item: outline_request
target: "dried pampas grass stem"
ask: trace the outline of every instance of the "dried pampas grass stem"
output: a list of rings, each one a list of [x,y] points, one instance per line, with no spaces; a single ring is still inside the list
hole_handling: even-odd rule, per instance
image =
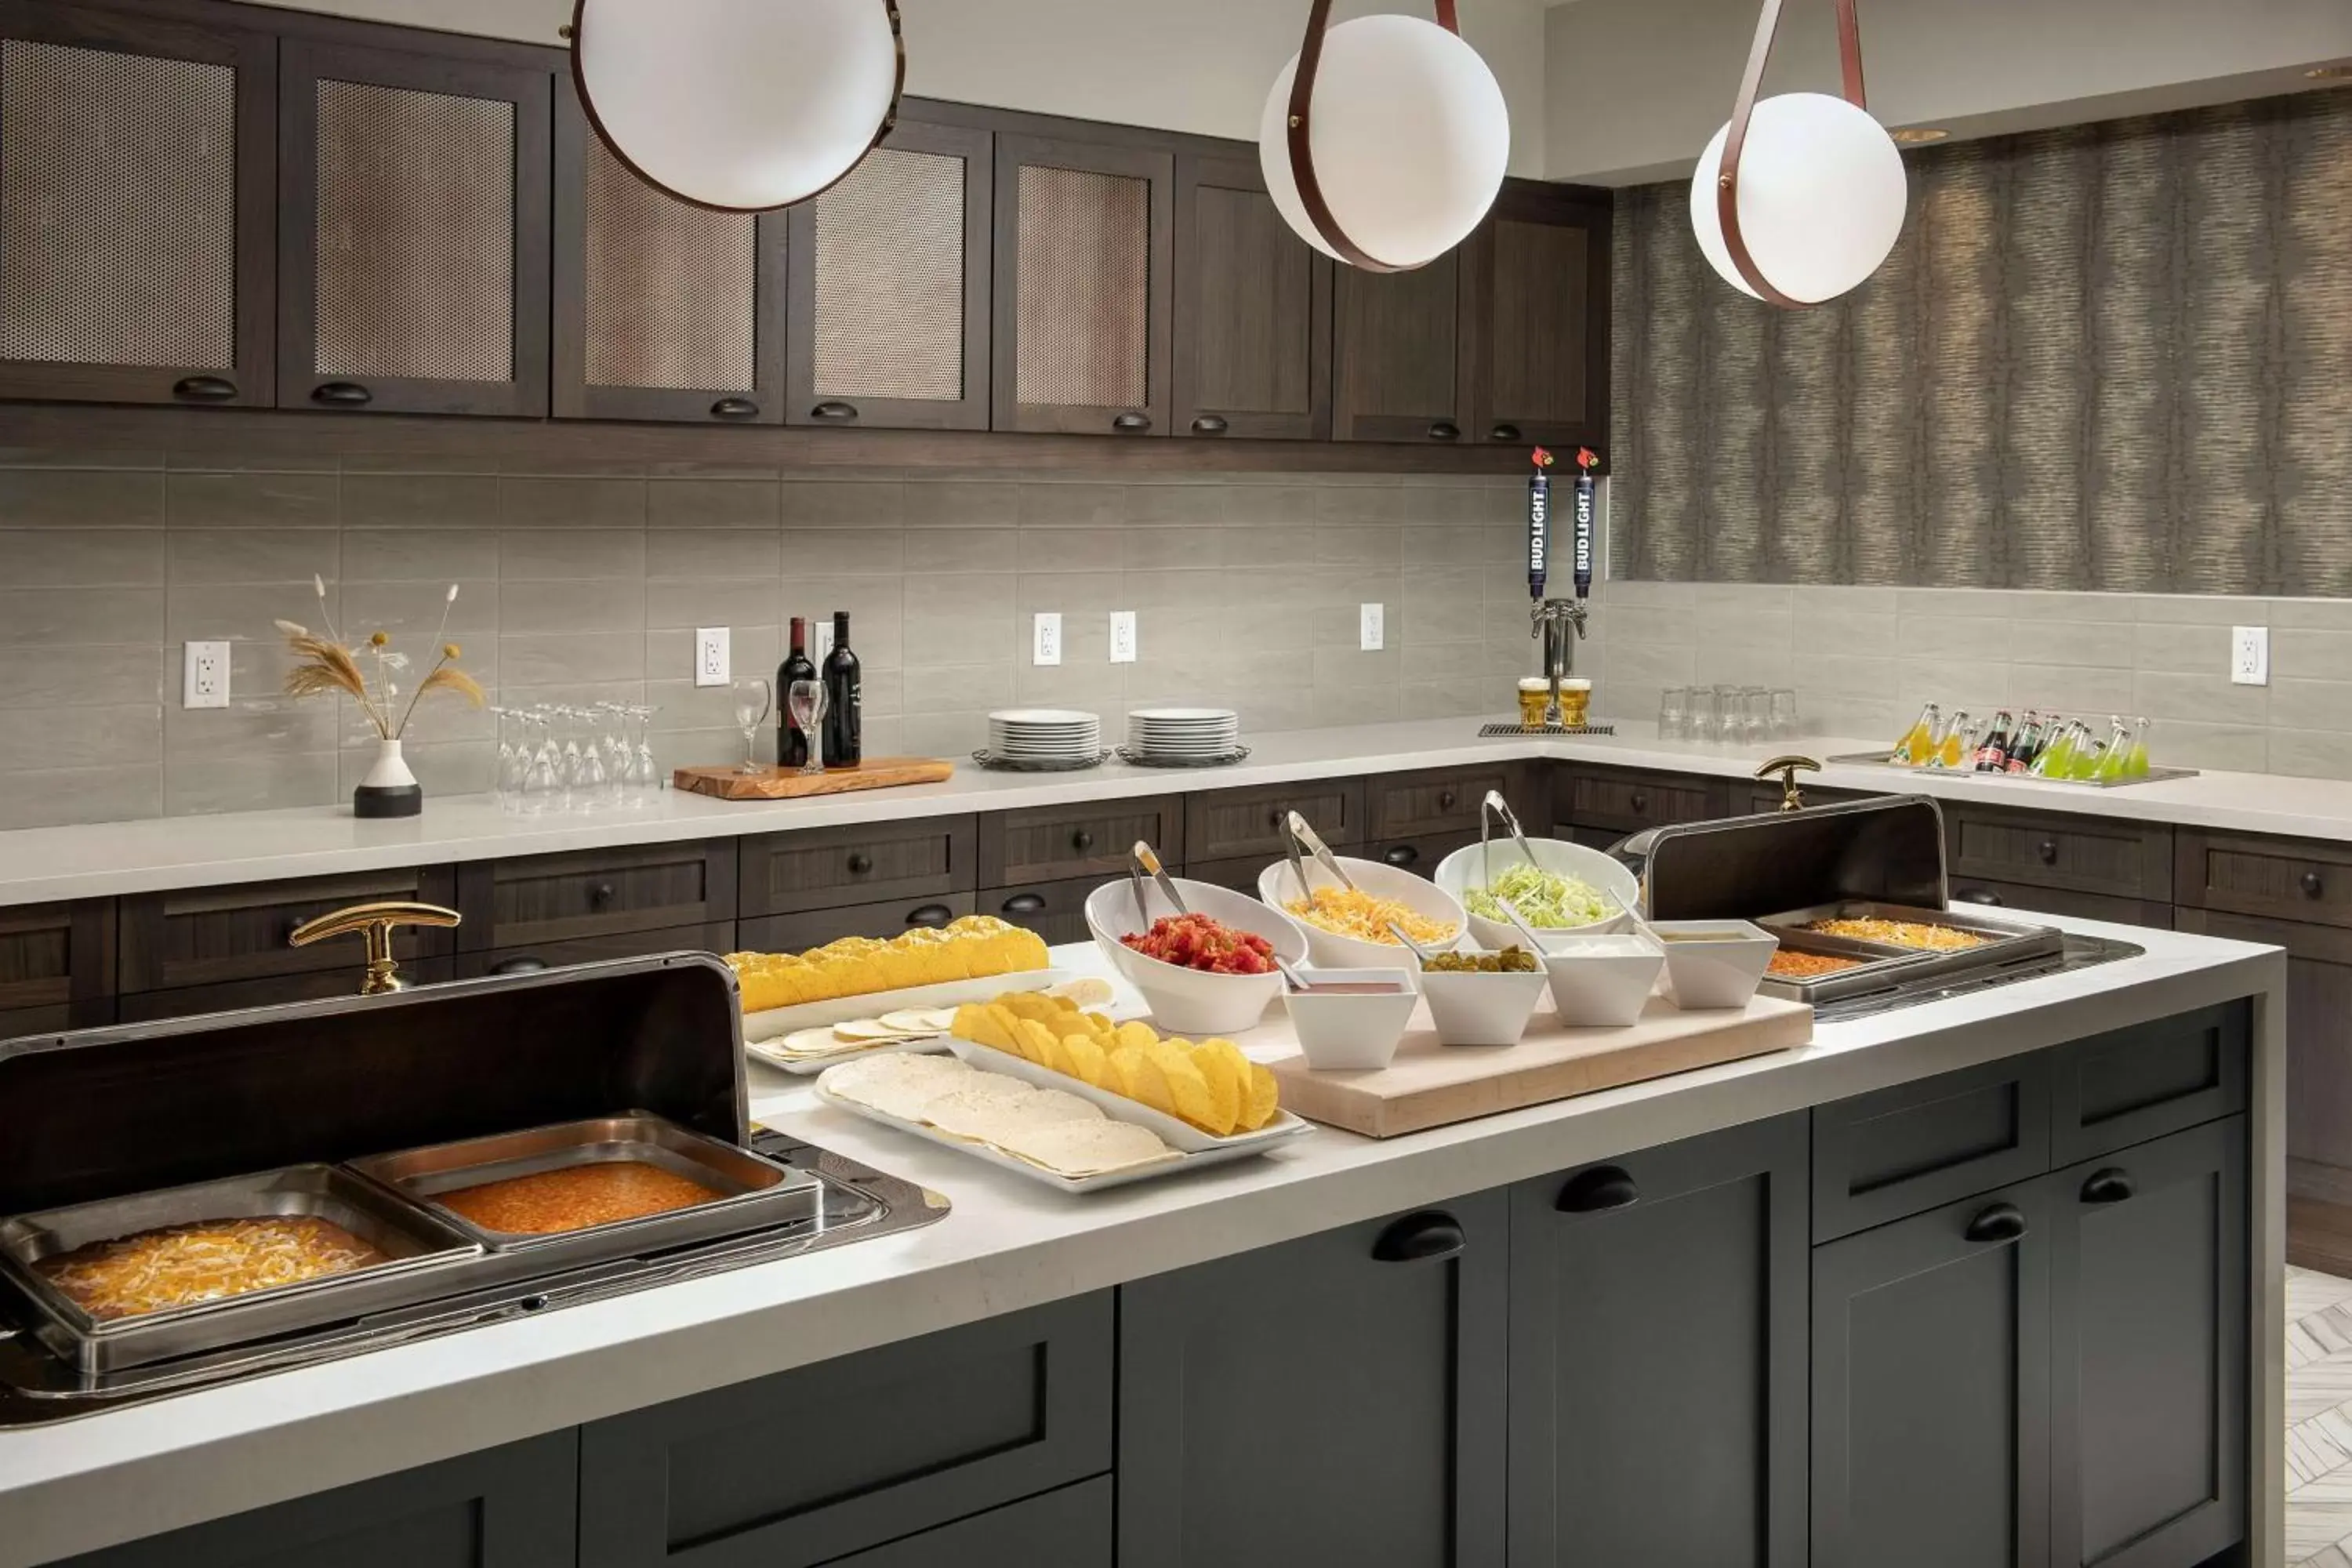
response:
[[[436,634],[437,660],[409,695],[405,709],[396,709],[402,690],[394,678],[410,668],[409,656],[393,649],[389,634],[380,629],[371,634],[360,653],[345,646],[328,609],[323,577],[313,575],[326,635],[317,635],[299,624],[281,619],[275,623],[297,659],[285,682],[286,694],[297,698],[339,693],[352,698],[380,739],[400,740],[422,696],[434,690],[452,691],[479,708],[487,700],[480,683],[455,665],[462,651],[457,644],[441,640],[459,587],[452,584],[446,594],[443,617]],[[361,664],[363,658],[373,662],[373,678]]]

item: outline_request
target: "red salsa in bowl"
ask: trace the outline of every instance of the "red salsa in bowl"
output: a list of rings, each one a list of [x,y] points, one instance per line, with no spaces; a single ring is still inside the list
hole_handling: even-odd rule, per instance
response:
[[[1261,975],[1274,973],[1274,949],[1265,938],[1226,926],[1204,914],[1167,915],[1154,921],[1148,931],[1129,933],[1119,938],[1124,946],[1147,957],[1173,965],[1204,973],[1236,975]]]

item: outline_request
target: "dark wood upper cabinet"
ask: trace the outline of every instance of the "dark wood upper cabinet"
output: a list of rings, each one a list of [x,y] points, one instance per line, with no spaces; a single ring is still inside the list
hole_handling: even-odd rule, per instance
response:
[[[288,38],[280,58],[278,401],[281,406],[388,412],[541,416],[548,412],[552,70],[544,68]]]
[[[1255,159],[1185,155],[1177,159],[1174,192],[1175,289],[1173,358],[1174,435],[1328,439],[1331,425],[1331,300],[1334,265],[1294,234],[1275,206]]]
[[[1471,440],[1473,360],[1464,322],[1475,321],[1482,290],[1474,251],[1463,247],[1416,270],[1384,275],[1339,267],[1335,296],[1333,436],[1336,439],[1454,444]]]
[[[1173,155],[1150,147],[999,135],[996,152],[993,429],[1136,436],[1165,435],[1171,419]]]
[[[989,424],[995,138],[988,130],[904,121],[840,184],[791,211],[787,423],[924,429],[985,429]]]
[[[552,408],[558,417],[774,424],[783,416],[785,225],[783,216],[715,212],[661,192],[629,170],[595,133],[568,85],[557,96],[553,211],[554,347]]]
[[[0,397],[266,405],[272,402],[277,42],[270,35],[218,22],[0,0]]]
[[[1608,435],[1611,203],[1606,192],[1515,184],[1505,187],[1487,222],[1465,247],[1473,268],[1485,284],[1468,317],[1476,369],[1472,383],[1472,434],[1479,440],[1517,443],[1604,448]]]

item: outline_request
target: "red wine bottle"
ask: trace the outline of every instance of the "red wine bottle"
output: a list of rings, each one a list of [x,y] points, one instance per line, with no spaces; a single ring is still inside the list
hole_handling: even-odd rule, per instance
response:
[[[792,617],[790,624],[789,653],[778,668],[773,696],[779,716],[778,764],[790,769],[804,766],[808,759],[808,736],[792,716],[788,700],[791,688],[796,681],[819,679],[818,671],[806,654],[809,623],[806,617]]]
[[[860,663],[849,645],[849,612],[835,611],[834,646],[824,660],[822,676],[827,694],[827,706],[823,723],[823,761],[827,769],[856,766],[863,761]]]

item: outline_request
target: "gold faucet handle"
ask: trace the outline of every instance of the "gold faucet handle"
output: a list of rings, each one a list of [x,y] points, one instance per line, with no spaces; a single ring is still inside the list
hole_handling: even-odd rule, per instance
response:
[[[1777,773],[1784,795],[1780,808],[1783,813],[1803,809],[1804,802],[1795,778],[1799,771],[1819,773],[1822,765],[1818,761],[1801,755],[1787,755],[1766,762],[1758,768],[1754,776],[1759,782],[1770,782]]]
[[[361,994],[378,994],[404,988],[393,952],[393,931],[400,926],[457,927],[462,920],[458,912],[440,906],[405,900],[386,900],[352,906],[321,915],[298,927],[289,935],[289,946],[301,947],[328,938],[357,932],[364,937],[367,973],[361,987]]]

